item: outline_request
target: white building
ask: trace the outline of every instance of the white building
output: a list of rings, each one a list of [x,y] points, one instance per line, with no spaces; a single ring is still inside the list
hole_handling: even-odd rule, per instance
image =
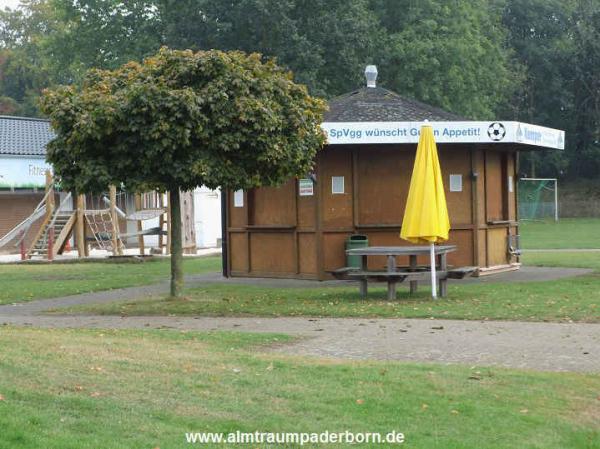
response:
[[[45,147],[54,136],[48,120],[6,116],[0,116],[0,239],[15,226],[32,213],[38,202],[44,197],[45,177],[45,170],[51,168],[45,161]],[[196,242],[198,248],[216,247],[221,243],[221,197],[219,192],[200,187],[194,193],[194,215]],[[158,226],[158,219],[144,222],[143,228]],[[146,237],[148,247],[158,243],[156,236]],[[135,232],[136,222],[130,222],[127,232]],[[13,247],[5,247],[3,251],[18,251]]]

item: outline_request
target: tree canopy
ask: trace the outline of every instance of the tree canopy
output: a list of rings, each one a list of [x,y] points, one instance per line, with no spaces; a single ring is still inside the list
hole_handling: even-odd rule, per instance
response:
[[[135,192],[145,189],[168,190],[174,188],[188,190],[201,185],[236,189],[277,184],[292,176],[304,174],[311,168],[316,151],[325,141],[319,126],[325,106],[323,101],[310,97],[304,86],[294,83],[290,74],[270,60],[263,61],[260,54],[214,51],[174,51],[162,48],[157,55],[146,59],[141,63],[132,62],[114,70],[91,70],[80,88],[72,85],[46,91],[42,99],[42,109],[51,119],[58,136],[49,144],[47,158],[61,178],[65,188],[86,192],[101,192],[110,184],[124,185]]]
[[[135,0],[24,0],[22,9],[0,11],[0,109],[12,114],[39,115],[37,100],[43,88],[60,84],[81,84],[88,68],[114,69],[129,61],[140,61],[165,45],[171,48],[199,50],[214,49],[259,52],[277,59],[279,65],[294,72],[296,81],[305,84],[312,95],[330,98],[362,86],[364,65],[375,64],[379,66],[379,84],[396,92],[473,119],[521,120],[567,130],[566,151],[526,155],[520,167],[530,175],[565,176],[594,176],[598,168],[600,121],[598,110],[600,0],[422,0],[248,0]]]
[[[179,211],[179,192],[203,185],[213,188],[237,189],[280,184],[291,177],[304,175],[311,169],[317,150],[321,148],[325,139],[320,127],[325,106],[323,101],[309,96],[305,87],[294,82],[290,73],[280,67],[272,60],[265,60],[258,54],[247,54],[237,51],[179,51],[162,48],[157,55],[145,59],[142,63],[130,62],[114,70],[90,70],[80,87],[72,85],[44,91],[41,108],[50,118],[57,135],[48,146],[47,158],[65,189],[80,192],[102,192],[110,185],[118,185],[135,192],[151,190],[169,191],[172,210],[172,281],[172,295],[177,296],[181,291],[181,217]]]

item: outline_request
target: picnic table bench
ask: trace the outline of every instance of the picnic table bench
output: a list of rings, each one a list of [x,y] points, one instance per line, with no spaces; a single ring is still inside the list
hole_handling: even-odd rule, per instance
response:
[[[360,268],[352,267],[346,267],[330,272],[338,279],[359,280],[361,297],[366,298],[368,291],[368,281],[387,282],[388,289],[387,294],[388,300],[396,300],[396,284],[405,280],[410,281],[410,292],[414,294],[417,290],[418,282],[430,279],[431,275],[430,266],[417,266],[417,257],[421,255],[430,255],[430,246],[413,246],[391,247],[378,246],[346,250],[347,255],[360,256],[361,264]],[[438,280],[440,295],[443,297],[447,295],[447,278],[462,278],[473,273],[477,267],[464,267],[448,269],[447,260],[447,254],[456,250],[456,245],[436,245],[434,249],[437,261],[436,266],[436,276]],[[386,270],[380,271],[367,270],[367,260],[368,256],[383,256],[387,258]],[[409,266],[397,266],[396,256],[409,256]]]

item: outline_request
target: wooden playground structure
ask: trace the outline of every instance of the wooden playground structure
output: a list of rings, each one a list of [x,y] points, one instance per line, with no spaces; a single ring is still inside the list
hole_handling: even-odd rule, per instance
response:
[[[108,193],[96,196],[80,194],[75,199],[71,193],[64,194],[61,200],[57,202],[56,186],[50,172],[47,172],[45,194],[33,213],[0,239],[0,249],[14,241],[14,247],[19,249],[22,261],[34,258],[52,260],[67,249],[72,236],[77,249],[78,257],[89,257],[91,245],[114,257],[123,256],[127,241],[134,241],[138,248],[141,256],[147,255],[148,244],[145,237],[156,236],[158,245],[150,249],[150,254],[170,254],[171,238],[171,211],[168,194],[156,191],[133,194],[118,192],[116,186],[109,186]],[[191,192],[181,192],[182,237],[184,253],[196,253],[194,222],[193,197]],[[28,234],[37,229],[29,246],[25,244]],[[143,224],[153,219],[157,226],[148,227]]]

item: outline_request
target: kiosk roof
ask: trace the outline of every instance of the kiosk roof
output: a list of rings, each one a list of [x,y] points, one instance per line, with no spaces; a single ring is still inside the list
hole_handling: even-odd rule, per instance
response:
[[[325,115],[325,122],[407,122],[428,120],[431,121],[464,121],[469,119],[411,99],[405,98],[389,90],[379,87],[365,87],[329,100],[329,110]]]

